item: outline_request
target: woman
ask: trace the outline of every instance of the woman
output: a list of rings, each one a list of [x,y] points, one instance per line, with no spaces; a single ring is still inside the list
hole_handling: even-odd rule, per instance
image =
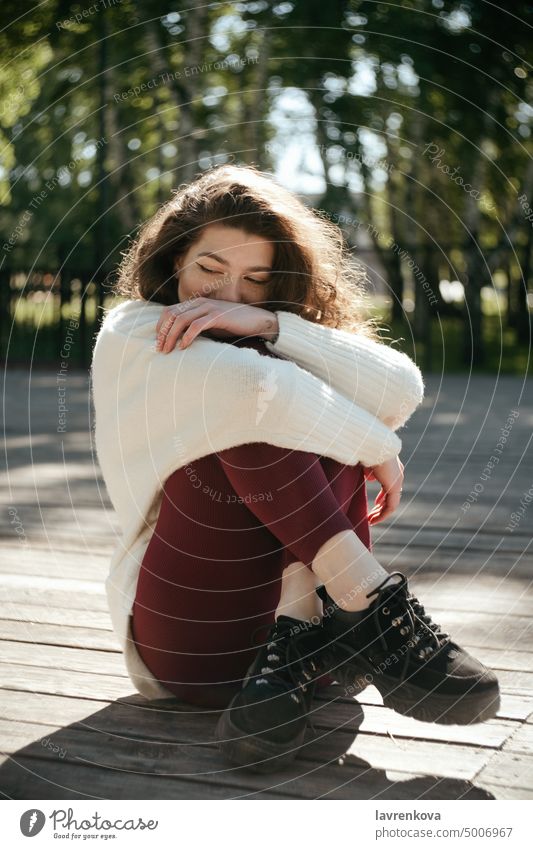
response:
[[[493,717],[500,703],[496,676],[449,639],[410,592],[404,575],[387,573],[371,552],[369,526],[391,515],[399,504],[403,478],[398,431],[424,398],[421,372],[410,358],[380,341],[371,321],[361,319],[362,280],[347,258],[339,229],[312,211],[270,177],[250,167],[221,166],[185,185],[145,224],[121,263],[117,293],[128,299],[108,312],[96,340],[92,368],[98,459],[123,531],[106,584],[113,625],[121,639],[131,679],[147,698],[175,696],[196,706],[224,708],[215,733],[220,747],[232,761],[268,772],[292,761],[302,744],[315,687],[327,684],[330,671],[353,694],[372,682],[394,710],[428,721],[466,723]],[[365,479],[379,480],[382,489],[368,514]]]

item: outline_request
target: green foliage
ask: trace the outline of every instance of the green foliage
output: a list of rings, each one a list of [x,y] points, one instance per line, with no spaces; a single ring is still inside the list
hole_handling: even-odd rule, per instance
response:
[[[53,0],[27,11],[11,0],[1,6],[0,131],[0,220],[3,234],[1,271],[60,271],[104,283],[138,226],[180,185],[211,165],[227,161],[250,163],[300,179],[298,190],[337,221],[340,215],[362,222],[370,235],[366,242],[392,296],[388,321],[399,322],[405,300],[414,300],[413,331],[420,350],[439,348],[429,337],[444,326],[454,349],[442,362],[447,369],[455,356],[460,367],[494,368],[493,322],[482,305],[482,291],[497,275],[507,281],[509,308],[500,334],[506,349],[526,350],[531,336],[527,295],[531,270],[532,228],[526,200],[533,195],[531,80],[527,60],[532,11],[526,0],[513,4],[513,12],[471,0],[404,0],[397,4],[352,0],[249,0],[203,4],[172,0]],[[438,289],[440,279],[462,281],[467,307],[454,320]],[[420,284],[422,276],[436,293],[436,304],[431,306]],[[360,245],[355,228],[341,226],[348,243]],[[394,242],[402,248],[402,258],[389,249]]]

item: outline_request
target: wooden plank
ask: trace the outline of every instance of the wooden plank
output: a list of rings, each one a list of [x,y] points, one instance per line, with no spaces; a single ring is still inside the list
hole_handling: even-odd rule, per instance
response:
[[[37,622],[0,619],[0,640],[10,640],[25,643],[71,647],[112,651],[121,651],[120,643],[112,631],[89,628],[43,624]],[[510,651],[503,649],[478,648],[462,641],[464,648],[471,651],[479,660],[491,668],[530,672],[533,672],[533,653],[525,651]]]
[[[416,556],[410,546],[399,550],[391,540],[390,544],[373,545],[373,553],[387,571],[401,571],[412,579],[419,574],[425,573],[429,568],[436,576],[442,576],[443,582],[448,574],[467,576],[489,574],[495,576],[511,575],[525,583],[531,579],[531,555],[522,556],[508,552],[450,551],[436,550],[430,547],[420,547],[416,549]]]
[[[8,799],[103,799],[124,800],[133,799],[194,800],[235,799],[248,796],[252,798],[271,799],[287,798],[287,794],[278,794],[267,789],[251,794],[229,785],[224,786],[184,780],[171,776],[144,775],[129,772],[126,779],[123,772],[71,763],[57,763],[31,757],[17,755],[16,760],[12,759],[0,768],[0,793]]]
[[[112,623],[108,611],[81,610],[70,607],[61,607],[45,605],[17,603],[11,601],[2,603],[2,614],[6,621],[19,621],[27,623],[54,625],[76,628],[82,628],[112,631]]]
[[[54,693],[74,697],[95,697],[99,700],[112,699],[134,694],[134,688],[124,669],[124,677],[110,674],[100,674],[63,669],[47,668],[11,663],[0,663],[0,685],[10,689],[44,693]],[[508,694],[504,692],[502,696],[502,704],[497,716],[502,719],[525,719],[533,713],[533,696],[529,694],[522,695],[513,691]],[[374,687],[368,687],[357,699],[363,704],[382,704],[382,698]],[[317,698],[331,700],[335,694],[342,697],[344,689],[331,687],[326,698],[319,693]]]
[[[229,800],[249,797],[270,800],[292,798],[286,794],[278,794],[267,789],[248,793],[237,787],[216,785],[212,783],[207,786],[200,782],[185,781],[174,777],[148,776],[129,774],[126,781],[122,772],[93,768],[89,769],[72,764],[56,764],[36,760],[32,758],[23,758],[17,763],[10,763],[8,776],[3,779],[9,791],[9,799],[99,799],[126,800],[132,799],[149,800],[155,799],[172,800]]]
[[[482,788],[492,795],[496,800],[529,800],[533,797],[531,791],[526,788],[514,787],[510,787],[503,785],[499,785],[493,784],[489,781],[483,780]]]
[[[497,670],[501,670],[533,672],[533,653],[530,651],[510,651],[503,649],[494,649],[474,647],[464,643],[464,647],[477,657],[477,659],[490,668]]]
[[[529,755],[533,755],[533,724],[528,723],[524,723],[509,736],[503,746],[503,750],[512,752],[523,753]]]
[[[263,776],[251,773],[229,763],[211,742],[193,745],[179,742],[134,740],[102,732],[97,734],[75,727],[43,731],[43,727],[1,720],[0,725],[0,751],[53,761],[85,763],[90,767],[127,770],[128,774],[141,771],[147,775],[170,775],[207,784],[240,784],[254,790],[268,788],[277,792],[302,793],[330,793],[346,782],[368,784],[370,772],[375,794],[383,782],[375,771],[398,766],[401,773],[410,772],[415,762],[419,772],[425,764],[430,767],[432,776],[438,763],[438,778],[469,779],[491,755],[491,750],[429,743],[404,741],[401,748],[391,740],[357,737],[340,764],[338,759],[350,743],[350,735],[337,732],[328,732],[305,741],[294,764],[277,776]],[[214,725],[212,720],[210,734],[205,736],[210,742]],[[390,783],[385,779],[385,788]]]
[[[256,790],[244,786],[238,787],[213,783],[186,781],[170,776],[143,775],[129,772],[125,781],[123,772],[67,763],[58,763],[17,755],[17,760],[0,767],[0,779],[4,797],[16,799],[148,799],[229,799],[269,799],[290,798],[313,799],[325,796],[325,792],[318,793],[311,782],[303,792],[276,792],[274,785],[280,783],[280,773],[270,777],[270,785],[265,780],[264,787]],[[356,780],[343,778],[326,797],[334,799],[438,799],[486,799],[494,797],[465,781],[448,780],[429,776],[414,776],[404,773],[390,781],[382,772],[370,771],[367,776],[359,775]],[[503,793],[503,788],[495,787],[495,793]]]
[[[437,527],[433,524],[423,527],[402,522],[394,525],[394,531],[392,535],[388,527],[377,525],[373,526],[373,545],[393,546],[399,550],[406,548],[432,548],[444,552],[467,552],[469,556],[472,551],[491,553],[498,542],[498,552],[504,551],[508,553],[522,554],[531,538],[525,533],[504,533],[504,524],[501,529],[496,529],[491,521],[485,531],[485,527],[469,528],[458,526]],[[418,494],[409,495],[409,490],[404,490],[404,502],[411,497],[416,498]],[[372,503],[373,499],[368,492],[369,502]],[[402,504],[398,510],[402,511]],[[426,498],[426,490],[423,497]]]
[[[134,688],[129,678],[109,675],[97,675],[77,671],[49,669],[34,666],[0,663],[0,687],[11,689],[40,693],[56,694],[74,697],[88,697],[103,701],[111,700],[132,694]]]
[[[0,602],[2,606],[12,603],[19,604],[29,604],[50,607],[66,608],[72,611],[83,611],[108,612],[107,598],[104,593],[92,593],[76,592],[72,589],[55,589],[27,584],[13,584],[5,587],[0,579]]]
[[[113,651],[99,651],[82,648],[74,648],[51,645],[33,645],[29,651],[28,644],[3,640],[1,646],[2,665],[12,664],[27,665],[33,669],[41,667],[57,670],[70,670],[96,674],[101,676],[110,675],[114,676],[127,675],[122,653]]]
[[[151,702],[116,702],[103,708],[101,703],[87,699],[75,699],[5,690],[0,700],[0,717],[15,721],[48,724],[51,720],[63,724],[78,722],[85,727],[175,742],[178,729],[180,734],[189,734],[191,740],[201,737],[203,727],[196,714],[189,705],[190,716],[183,715],[185,706],[178,703],[164,708],[150,707]],[[408,717],[404,717],[381,706],[369,705],[362,707],[356,702],[351,705],[336,701],[331,703],[315,701],[311,715],[313,724],[324,730],[340,729],[352,733],[361,733],[449,742],[488,747],[499,747],[516,732],[520,725],[516,722],[496,720],[469,726],[444,726],[431,723],[423,723]],[[169,712],[174,718],[169,722]]]
[[[127,674],[122,653],[118,651],[104,651],[85,648],[73,648],[66,646],[33,644],[30,651],[27,643],[2,640],[2,664],[14,663],[20,665],[26,664],[34,668],[40,666],[49,668],[90,672],[101,675],[114,675]],[[497,669],[497,673],[501,689],[507,692],[533,696],[533,672]]]
[[[444,629],[450,633],[456,642],[493,649],[515,649],[518,644],[522,650],[527,649],[533,651],[533,618],[513,616],[509,617],[505,615],[495,616],[478,613],[457,613],[450,611],[431,611],[432,618],[441,624]]]
[[[449,725],[449,726],[423,722],[399,714],[380,705],[365,705],[355,702],[351,705],[340,701],[328,703],[315,700],[311,714],[313,724],[322,729],[343,729],[354,733],[396,738],[424,740],[492,748],[500,746],[514,734],[520,726],[518,722],[496,719],[468,726]]]
[[[532,696],[511,694],[503,692],[501,695],[501,706],[497,715],[499,719],[517,720],[524,721],[533,715],[533,700]],[[354,702],[354,697],[346,697],[343,688],[336,684],[317,692],[317,700],[330,700],[336,696],[342,701],[346,701],[350,704]],[[356,700],[364,705],[372,704],[379,705],[383,704],[382,697],[374,686],[368,686],[361,694],[357,696]]]
[[[29,576],[33,575],[50,578],[58,578],[84,582],[89,581],[102,583],[108,575],[112,552],[105,553],[99,556],[92,550],[66,553],[59,552],[51,542],[52,549],[37,548],[33,545],[27,549],[19,545],[17,548],[2,544],[2,558],[0,562],[0,575],[12,574]]]
[[[405,771],[437,775],[448,778],[472,779],[487,762],[494,750],[487,748],[469,747],[451,743],[442,743],[397,738],[392,739],[374,735],[358,734],[343,752],[342,747],[346,745],[346,736],[334,731],[323,731],[310,746],[306,756],[316,758],[337,756],[338,758],[353,757],[364,760],[375,769]]]
[[[61,625],[53,625],[24,621],[2,620],[0,622],[0,640],[8,640],[34,644],[66,646],[71,647],[112,651],[121,651],[120,643],[112,631],[93,628],[74,627]]]
[[[477,776],[476,781],[481,787],[488,783],[492,786],[503,786],[509,788],[520,788],[533,794],[533,755],[529,753],[509,751],[500,751],[494,753],[488,763]]]
[[[448,592],[448,582],[447,577],[443,577],[441,583],[433,589],[429,583],[417,588],[416,581],[411,582],[411,586],[416,595],[422,600],[426,608],[432,615],[438,611],[442,611],[443,616],[449,611],[469,613],[479,613],[496,616],[509,616],[513,615],[531,617],[533,613],[533,606],[530,599],[531,589],[528,585],[521,582],[513,596],[500,595],[498,591],[483,593],[476,592],[474,581],[468,586],[455,593]]]
[[[105,587],[102,581],[76,580],[65,578],[49,577],[45,575],[27,575],[11,572],[7,574],[3,574],[0,578],[0,586],[3,592],[7,593],[11,590],[24,589],[28,588],[36,592],[57,592],[78,593],[84,597],[96,596],[101,598],[105,597]]]
[[[500,689],[505,692],[521,695],[533,696],[533,673],[518,671],[498,670],[497,674],[500,685]]]

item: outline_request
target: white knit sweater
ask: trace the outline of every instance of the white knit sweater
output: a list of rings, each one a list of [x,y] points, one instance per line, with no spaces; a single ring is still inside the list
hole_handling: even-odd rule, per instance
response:
[[[264,356],[257,351],[203,336],[197,337],[188,348],[164,354],[155,350],[155,327],[164,306],[150,302],[128,299],[106,313],[95,342],[91,370],[92,394],[95,411],[94,435],[98,461],[122,531],[111,560],[106,590],[113,627],[123,647],[128,674],[138,691],[149,699],[168,698],[173,694],[157,681],[142,661],[131,638],[130,617],[140,567],[159,512],[164,482],[173,471],[206,455],[245,443],[261,441],[282,447],[318,453],[348,464],[376,465],[398,454],[402,444],[395,431],[406,422],[423,398],[424,386],[420,370],[406,354],[357,334],[316,325],[290,312],[277,311],[280,331],[276,343],[266,342],[267,348],[279,357]]]

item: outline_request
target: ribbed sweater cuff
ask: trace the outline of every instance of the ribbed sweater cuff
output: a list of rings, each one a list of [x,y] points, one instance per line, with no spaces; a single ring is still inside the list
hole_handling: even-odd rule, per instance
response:
[[[293,438],[302,440],[299,450],[328,455],[346,465],[354,465],[359,462],[367,466],[378,465],[399,454],[403,443],[394,432],[365,410],[349,400],[323,382],[302,370],[301,376],[296,375],[292,400],[282,426],[284,431],[290,433]]]
[[[278,355],[291,359],[306,367],[334,386],[348,398],[358,402],[366,409],[370,410],[394,430],[403,425],[424,398],[424,384],[420,369],[407,355],[387,345],[363,336],[337,330],[312,323],[294,313],[276,310],[279,326],[279,333],[275,342],[266,342],[267,348]]]

